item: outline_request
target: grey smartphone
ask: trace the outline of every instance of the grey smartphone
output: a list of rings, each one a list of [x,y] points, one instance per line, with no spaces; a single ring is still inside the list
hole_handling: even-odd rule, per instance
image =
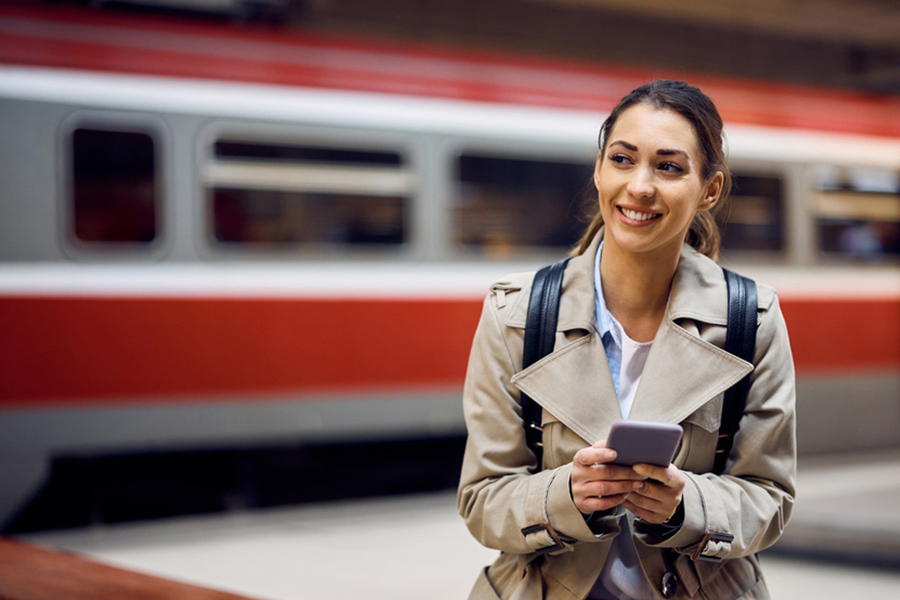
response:
[[[681,425],[641,421],[621,420],[613,423],[607,442],[607,446],[617,451],[617,457],[611,464],[630,466],[636,464],[648,464],[660,466],[668,466],[672,460],[683,432]]]

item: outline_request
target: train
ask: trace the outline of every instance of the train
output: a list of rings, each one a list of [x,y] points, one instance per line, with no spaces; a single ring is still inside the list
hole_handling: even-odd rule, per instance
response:
[[[613,64],[599,65],[288,29],[139,15],[50,3],[0,4],[0,469],[0,524],[13,518],[46,481],[54,457],[276,444],[463,437],[461,392],[472,335],[490,282],[507,272],[532,270],[565,254],[582,229],[600,123],[622,95],[644,82],[674,74]],[[723,114],[735,187],[720,262],[777,289],[789,327],[797,370],[800,450],[809,453],[894,447],[900,442],[900,98],[704,74],[676,73],[709,93]]]

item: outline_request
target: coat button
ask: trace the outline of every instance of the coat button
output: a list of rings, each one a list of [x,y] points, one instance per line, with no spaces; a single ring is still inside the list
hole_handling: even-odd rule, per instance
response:
[[[678,582],[675,576],[672,572],[666,572],[663,576],[660,583],[660,590],[663,596],[668,599],[674,598],[677,593],[678,586]]]

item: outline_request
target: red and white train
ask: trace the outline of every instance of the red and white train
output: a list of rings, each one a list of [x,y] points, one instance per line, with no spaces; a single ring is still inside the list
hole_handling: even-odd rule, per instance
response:
[[[460,392],[470,344],[488,282],[508,271],[532,269],[561,256],[578,232],[578,198],[589,181],[599,124],[618,99],[639,84],[668,73],[436,48],[297,31],[149,17],[53,5],[0,5],[0,482],[0,522],[13,513],[46,476],[49,458],[67,454],[273,443],[285,440],[330,441],[463,435]],[[726,119],[731,164],[738,181],[722,261],[778,288],[792,339],[798,378],[801,452],[884,447],[900,439],[900,98],[702,75],[677,74],[707,91]]]

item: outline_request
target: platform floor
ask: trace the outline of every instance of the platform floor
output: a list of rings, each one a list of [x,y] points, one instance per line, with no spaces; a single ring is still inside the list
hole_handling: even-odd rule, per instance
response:
[[[371,600],[447,600],[465,598],[479,569],[492,560],[496,552],[482,548],[469,535],[456,512],[453,492],[435,493],[213,515],[35,533],[17,537],[88,555],[98,560],[152,574],[266,600],[342,600],[360,598]],[[860,599],[897,597],[900,584],[900,452],[801,461],[799,497],[793,520],[776,552],[765,552],[762,560],[773,598]]]

